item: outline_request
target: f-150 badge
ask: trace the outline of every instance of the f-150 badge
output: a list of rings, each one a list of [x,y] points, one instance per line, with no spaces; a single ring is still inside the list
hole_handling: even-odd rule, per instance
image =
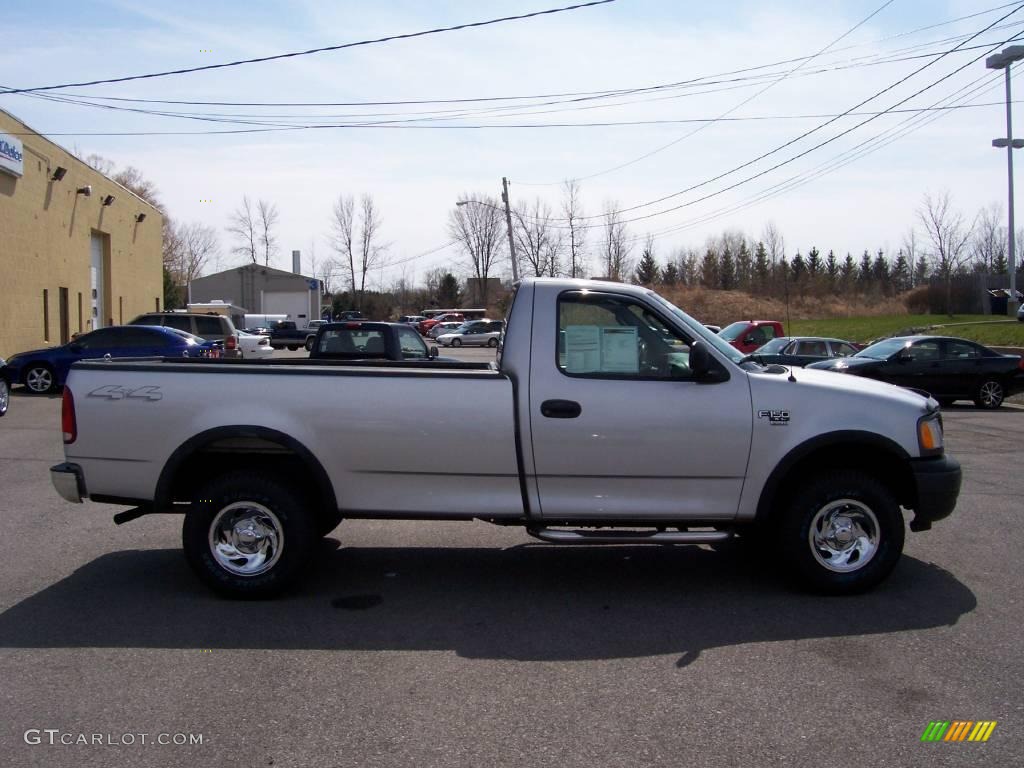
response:
[[[787,426],[790,420],[790,414],[788,410],[766,410],[758,410],[758,418],[763,419],[767,418],[770,425],[774,426],[778,425]]]

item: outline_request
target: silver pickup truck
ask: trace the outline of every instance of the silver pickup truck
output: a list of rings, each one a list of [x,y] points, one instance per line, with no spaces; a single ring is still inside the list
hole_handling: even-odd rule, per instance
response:
[[[708,544],[740,536],[816,592],[862,592],[887,577],[901,555],[906,527],[901,507],[914,511],[909,529],[920,532],[951,513],[960,490],[960,465],[945,454],[939,404],[925,395],[859,377],[757,364],[651,290],[617,283],[529,278],[516,287],[495,364],[436,363],[166,359],[75,363],[64,391],[63,422],[66,461],[50,470],[53,483],[63,498],[132,505],[114,518],[119,523],[150,513],[182,513],[185,557],[200,579],[223,595],[253,597],[272,594],[297,580],[323,537],[345,518],[471,520],[519,526],[534,537],[559,544]]]

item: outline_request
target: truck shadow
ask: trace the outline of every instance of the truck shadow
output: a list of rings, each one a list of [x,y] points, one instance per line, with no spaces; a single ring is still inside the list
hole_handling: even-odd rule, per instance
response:
[[[452,650],[467,658],[530,660],[608,659],[677,653],[680,668],[694,662],[705,649],[759,642],[891,633],[953,625],[977,606],[973,593],[949,572],[906,555],[888,581],[869,595],[829,598],[795,592],[751,563],[740,547],[730,544],[719,549],[626,547],[580,549],[525,545],[508,549],[450,548],[340,548],[327,554],[301,592],[265,602],[237,602],[220,599],[207,592],[188,571],[179,550],[126,551],[105,555],[0,614],[0,648],[124,647],[145,648],[373,650]]]

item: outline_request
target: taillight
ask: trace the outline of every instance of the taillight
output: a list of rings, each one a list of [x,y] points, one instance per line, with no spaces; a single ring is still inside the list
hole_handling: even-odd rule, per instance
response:
[[[1018,368],[1024,370],[1024,356],[1023,356],[1019,359],[1018,364]]]
[[[77,425],[74,404],[74,400],[71,389],[65,385],[62,398],[62,424],[63,440],[64,444],[70,444],[76,441],[77,435]]]
[[[236,336],[232,335],[225,337],[225,350],[236,350],[238,345],[238,341]]]

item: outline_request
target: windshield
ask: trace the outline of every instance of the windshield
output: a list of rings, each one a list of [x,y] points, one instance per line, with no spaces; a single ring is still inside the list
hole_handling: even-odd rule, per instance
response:
[[[757,354],[772,353],[781,353],[786,346],[790,341],[789,337],[776,337],[760,347],[756,352]]]
[[[723,339],[730,342],[735,340],[749,327],[749,323],[741,321],[731,324],[720,331],[718,335]]]
[[[904,347],[907,343],[907,338],[895,338],[884,340],[871,345],[852,356],[859,358],[866,358],[882,360],[887,359]]]
[[[647,295],[671,313],[679,321],[688,332],[696,338],[704,341],[733,362],[738,364],[746,356],[724,341],[722,337],[715,334],[663,297],[653,291],[649,291]]]

